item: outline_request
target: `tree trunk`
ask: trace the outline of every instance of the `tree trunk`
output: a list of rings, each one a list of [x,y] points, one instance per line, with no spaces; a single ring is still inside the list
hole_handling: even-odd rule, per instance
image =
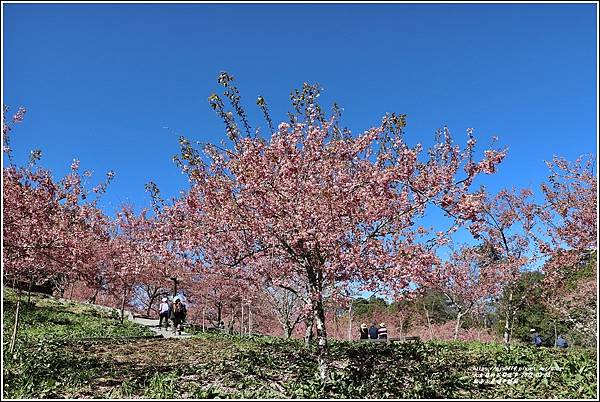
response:
[[[241,307],[241,317],[240,330],[240,334],[243,335],[244,335],[244,305],[242,302]]]
[[[510,330],[509,337],[511,341],[514,338],[512,337],[514,326],[514,322],[516,315],[516,311],[513,307],[513,309],[511,312],[511,319]]]
[[[34,280],[33,276],[32,278],[31,276],[29,283],[28,290],[28,294],[27,303],[29,304],[31,300],[31,293]]]
[[[349,324],[348,335],[348,340],[352,340],[352,301],[351,301],[349,306],[348,315]]]
[[[288,322],[286,322],[284,326],[284,338],[286,339],[290,339],[293,331],[293,329],[290,323]]]
[[[100,288],[96,288],[93,295],[90,297],[89,302],[89,303],[94,304],[96,304],[97,295],[98,295]]]
[[[176,278],[171,278],[171,279],[173,282],[173,297],[177,296],[178,286],[178,279]]]
[[[326,359],[327,347],[327,335],[325,323],[325,313],[323,303],[321,299],[318,299],[315,304],[315,317],[317,330],[318,350],[318,356],[319,372],[321,380],[325,381],[327,377],[327,373],[328,371]]]
[[[505,316],[505,322],[503,338],[504,343],[507,344],[510,342],[511,336],[511,326],[510,324],[513,295],[512,289],[511,288],[509,295],[509,299],[507,308]]]
[[[59,276],[55,283],[56,290],[59,295],[60,298],[64,298],[64,294],[66,285],[66,280],[65,280],[63,275],[59,275]]]
[[[251,307],[249,303],[248,308],[248,335],[252,335],[252,318]]]
[[[223,321],[222,310],[223,307],[221,302],[219,302],[216,304],[217,312],[217,324],[221,329],[221,322]]]
[[[160,291],[161,290],[160,286],[155,286],[151,294],[149,291],[150,287],[148,289],[147,287],[147,292],[149,299],[147,311],[147,316],[150,316],[151,312],[152,306],[155,300],[161,296]]]
[[[20,314],[21,294],[21,290],[19,286],[18,293],[18,297],[16,306],[15,311],[15,315],[13,332],[10,345],[10,355],[13,356],[14,351],[15,347],[18,328],[19,324]]]
[[[206,307],[207,303],[206,296],[204,296],[204,302],[202,312],[202,330],[204,333],[206,328],[205,325]]]
[[[123,291],[123,295],[121,305],[121,314],[120,321],[122,325],[124,322],[124,313],[126,298],[127,291],[125,288]]]
[[[454,340],[456,341],[458,338],[458,332],[460,327],[460,323],[462,316],[462,314],[460,313],[458,313],[457,318],[457,320],[454,332]]]
[[[399,335],[399,337],[402,341],[403,337],[403,324],[404,320],[400,320]]]
[[[553,323],[554,329],[554,346],[556,349],[557,345],[557,329],[556,322],[554,319]]]
[[[148,304],[148,307],[146,312],[146,316],[150,317],[150,315],[153,303],[157,296],[158,295],[154,294],[150,297]]]
[[[428,328],[430,339],[431,341],[433,338],[432,333],[431,322],[428,310],[425,305],[424,303],[423,306],[423,307],[426,313],[427,322],[428,326]]]
[[[306,319],[306,328],[304,340],[305,340],[305,346],[309,346],[313,338],[314,315],[314,311],[311,311],[308,315]]]

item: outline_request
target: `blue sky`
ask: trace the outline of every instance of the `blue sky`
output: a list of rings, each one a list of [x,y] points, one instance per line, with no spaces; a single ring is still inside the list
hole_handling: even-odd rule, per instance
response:
[[[447,124],[459,142],[465,143],[467,127],[473,127],[482,146],[495,134],[510,152],[497,174],[481,182],[493,191],[506,186],[537,186],[548,174],[543,162],[556,154],[570,159],[596,150],[596,46],[596,4],[377,4],[170,5],[85,4],[4,4],[3,38],[4,48],[3,103],[15,110],[22,105],[28,109],[26,121],[12,132],[12,144],[17,161],[25,161],[31,149],[43,149],[42,164],[59,176],[66,172],[73,158],[80,158],[82,168],[92,170],[97,181],[110,169],[117,173],[101,205],[110,215],[124,201],[140,207],[150,204],[143,185],[153,179],[168,197],[187,187],[186,180],[170,159],[177,151],[177,133],[198,141],[218,142],[225,138],[223,124],[207,104],[208,95],[219,90],[215,77],[224,69],[234,76],[254,125],[266,126],[254,104],[257,95],[265,96],[275,121],[285,120],[290,91],[306,82],[319,82],[324,89],[323,102],[328,105],[335,100],[345,108],[344,122],[354,133],[378,124],[386,111],[408,114],[407,140],[431,145],[435,129]]]

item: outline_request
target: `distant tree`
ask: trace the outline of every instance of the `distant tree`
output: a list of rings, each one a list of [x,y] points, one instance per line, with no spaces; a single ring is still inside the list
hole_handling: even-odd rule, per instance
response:
[[[581,345],[590,346],[596,344],[597,334],[597,254],[594,250],[587,260],[580,261],[577,265],[560,269],[561,280],[552,279],[553,286],[547,286],[547,280],[542,283],[540,297],[544,306],[554,317],[554,322],[558,327],[555,332],[570,333]]]
[[[490,257],[490,253],[486,251],[484,247],[475,248],[471,247],[463,247],[458,251],[454,252],[448,261],[436,265],[425,285],[442,293],[456,313],[455,320],[454,340],[458,339],[458,334],[463,317],[471,312],[474,307],[488,299],[500,293],[501,287],[502,271],[497,267],[498,263],[497,259]]]
[[[508,308],[514,311],[510,325],[511,331],[510,338],[518,339],[525,342],[530,342],[530,329],[535,328],[544,339],[550,336],[550,330],[553,319],[543,304],[541,297],[541,284],[543,280],[543,274],[537,271],[527,271],[522,273],[510,289],[506,288],[497,303],[498,312],[500,316],[504,316]],[[500,320],[497,324],[497,329],[501,335],[505,329],[505,322]],[[521,301],[519,307],[515,309],[515,300]],[[510,294],[512,294],[512,302],[510,299]]]
[[[297,325],[306,320],[306,315],[313,313],[305,311],[306,299],[309,296],[293,290],[298,288],[291,284],[288,286],[283,285],[279,286],[271,284],[266,284],[263,288],[264,299],[282,327],[284,337],[287,339],[291,337]],[[297,282],[292,280],[289,282]]]
[[[497,284],[505,294],[503,314],[504,328],[503,339],[505,343],[510,342],[512,331],[511,325],[518,311],[524,304],[523,294],[519,299],[516,288],[522,272],[528,267],[533,266],[540,256],[535,251],[535,246],[539,240],[535,230],[539,222],[540,206],[533,201],[533,192],[528,189],[520,190],[503,190],[494,196],[488,195],[481,212],[480,219],[469,227],[475,238],[481,241],[489,256],[492,256],[497,273]]]
[[[425,288],[410,302],[414,304],[414,312],[419,312],[420,314],[415,314],[416,317],[420,317],[420,320],[415,320],[415,323],[419,322],[427,328],[429,340],[434,339],[432,329],[432,325],[443,323],[454,317],[454,312],[445,295],[437,289]]]

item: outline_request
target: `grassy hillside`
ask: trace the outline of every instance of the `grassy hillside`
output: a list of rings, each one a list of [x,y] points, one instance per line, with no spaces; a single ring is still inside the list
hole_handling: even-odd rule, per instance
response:
[[[8,294],[4,301],[5,336],[4,397],[17,398],[87,398],[94,397],[117,398],[125,397],[168,398],[457,398],[593,398],[596,390],[596,351],[587,349],[557,350],[516,346],[509,349],[501,345],[443,342],[394,345],[342,342],[332,342],[330,351],[331,379],[323,384],[317,379],[317,364],[314,351],[298,342],[266,337],[243,337],[207,334],[184,340],[159,339],[125,340],[124,336],[147,334],[147,330],[128,323],[122,328],[115,318],[99,316],[99,312],[88,307],[72,303],[64,304],[48,299],[38,299],[25,310],[18,352],[14,361],[6,353],[12,321],[13,295]],[[517,384],[491,384],[492,378],[502,378],[500,372],[493,369],[520,374]],[[112,336],[114,341],[71,342],[69,338]],[[480,372],[483,378],[475,377]]]

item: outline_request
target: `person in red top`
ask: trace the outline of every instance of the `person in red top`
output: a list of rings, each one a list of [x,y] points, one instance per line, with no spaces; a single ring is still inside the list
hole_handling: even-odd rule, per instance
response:
[[[387,333],[387,329],[384,322],[379,325],[378,332],[378,339],[387,339],[388,335]]]

